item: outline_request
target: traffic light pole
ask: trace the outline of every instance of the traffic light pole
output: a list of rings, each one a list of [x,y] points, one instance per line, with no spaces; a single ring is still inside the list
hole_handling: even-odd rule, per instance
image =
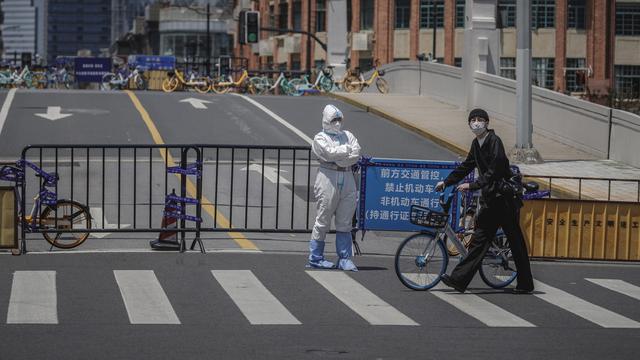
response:
[[[318,42],[324,51],[328,50],[327,49],[327,45],[318,38],[312,33],[307,31],[302,30],[286,29],[275,28],[267,27],[260,27],[260,30],[264,31],[273,32],[283,32],[294,33],[298,33],[310,36],[312,38],[317,42]]]
[[[206,76],[210,76],[210,65],[211,51],[210,46],[211,48],[210,29],[210,5],[207,1],[206,10],[206,16],[207,20],[206,29]]]

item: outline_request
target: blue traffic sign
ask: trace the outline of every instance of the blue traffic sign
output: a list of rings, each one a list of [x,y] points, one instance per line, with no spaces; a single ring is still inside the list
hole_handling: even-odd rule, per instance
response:
[[[420,231],[421,227],[413,224],[409,221],[411,205],[417,205],[441,211],[438,200],[440,195],[435,190],[436,184],[446,178],[460,163],[454,162],[372,158],[361,161],[361,173],[360,196],[358,215],[358,227],[362,230],[401,231]],[[457,209],[458,199],[454,199],[452,222],[458,218]]]
[[[104,74],[111,72],[111,58],[83,57],[75,57],[75,77],[77,82],[101,82]]]

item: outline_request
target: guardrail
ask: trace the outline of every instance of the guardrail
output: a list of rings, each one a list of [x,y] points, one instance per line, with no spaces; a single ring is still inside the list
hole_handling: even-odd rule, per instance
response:
[[[525,180],[530,180],[538,182],[541,188],[547,190],[551,190],[551,196],[558,199],[577,200],[610,201],[631,202],[640,203],[640,179],[630,179],[587,177],[556,176],[544,175],[524,175]]]
[[[178,229],[184,242],[185,233],[195,233],[192,249],[201,232],[230,232],[309,233],[316,210],[311,208],[311,167],[317,166],[309,146],[264,146],[190,145],[31,145],[23,150],[22,157],[48,172],[58,174],[59,179],[53,190],[59,198],[80,202],[91,210],[92,224],[90,229],[82,228],[46,230],[36,228],[29,232],[44,233],[148,233],[165,231],[161,224],[167,197],[175,188],[179,198],[196,198],[195,204],[182,201],[181,207],[195,218],[201,218],[203,222],[191,222],[189,217],[180,219]],[[37,194],[42,180],[28,170],[21,188],[21,203],[26,212],[33,206],[32,195]],[[26,251],[26,227],[22,226],[22,250]],[[194,172],[179,170],[191,166],[200,168],[199,176]],[[201,216],[204,212],[210,216]]]

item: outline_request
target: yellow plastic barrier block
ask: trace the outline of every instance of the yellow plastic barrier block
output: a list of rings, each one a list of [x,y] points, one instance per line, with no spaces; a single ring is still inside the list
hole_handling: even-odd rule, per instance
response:
[[[640,204],[624,202],[608,202],[543,199],[539,200],[526,201],[521,211],[521,224],[528,246],[530,255],[536,257],[570,258],[575,259],[620,260],[640,260]]]
[[[7,249],[15,249],[18,247],[17,226],[16,215],[17,207],[17,203],[14,188],[12,187],[0,187],[0,248]]]

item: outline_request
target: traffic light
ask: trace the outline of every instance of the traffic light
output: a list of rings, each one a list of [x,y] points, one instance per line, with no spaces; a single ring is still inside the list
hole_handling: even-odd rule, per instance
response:
[[[245,17],[244,22],[246,28],[244,33],[245,37],[245,42],[250,44],[259,42],[260,20],[260,13],[257,11],[248,11],[244,13]]]

